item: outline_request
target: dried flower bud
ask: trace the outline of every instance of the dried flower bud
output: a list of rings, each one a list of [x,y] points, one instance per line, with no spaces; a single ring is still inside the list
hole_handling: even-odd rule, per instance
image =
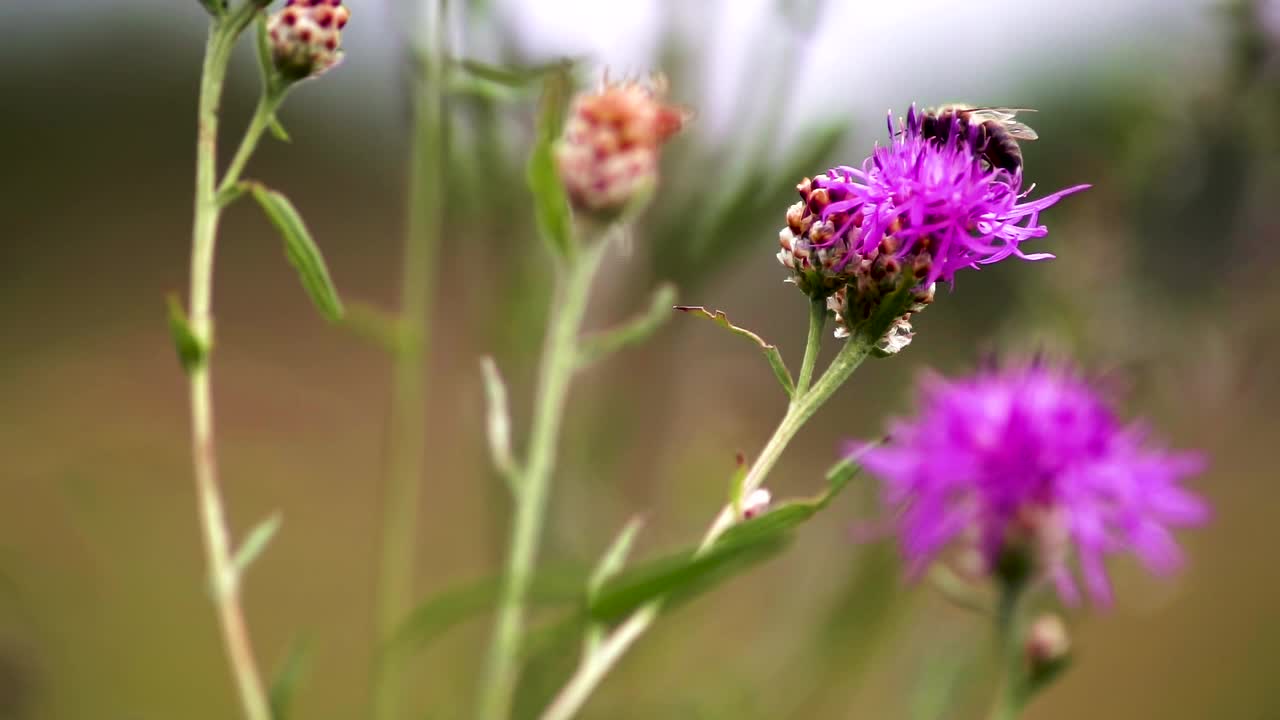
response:
[[[659,152],[662,144],[682,128],[689,114],[682,109],[665,103],[666,81],[660,76],[655,76],[646,83],[632,81],[610,83],[606,80],[598,91],[580,94],[574,102],[555,152],[558,169],[570,200],[577,211],[609,219],[645,200],[657,183]]]
[[[320,75],[338,64],[342,60],[341,33],[351,14],[341,0],[287,0],[284,7],[269,18],[268,27],[273,63],[282,76],[291,82]]]

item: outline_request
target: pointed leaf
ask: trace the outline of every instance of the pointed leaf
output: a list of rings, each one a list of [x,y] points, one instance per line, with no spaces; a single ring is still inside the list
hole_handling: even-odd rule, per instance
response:
[[[635,538],[644,523],[638,516],[628,521],[603,556],[593,572],[588,584],[588,596],[592,595],[599,591],[603,584],[622,570]]]
[[[257,183],[251,183],[249,187],[253,195],[262,207],[268,218],[280,233],[284,241],[286,256],[297,271],[303,286],[322,315],[330,321],[341,320],[344,311],[342,303],[332,282],[322,255],[297,211],[286,197]]]
[[[538,229],[543,239],[558,258],[570,257],[576,251],[571,209],[554,159],[554,145],[560,134],[571,89],[571,80],[568,64],[562,64],[557,70],[548,74],[544,81],[544,88],[538,116],[537,139],[526,169],[526,180],[533,195]]]
[[[190,373],[204,364],[210,349],[209,344],[197,337],[177,296],[171,293],[167,298],[168,310],[168,322],[179,360],[185,372]]]
[[[282,515],[277,512],[261,522],[251,529],[240,547],[235,554],[232,562],[237,576],[241,576],[256,559],[260,556],[279,529],[282,523]]]
[[[269,119],[267,127],[274,137],[279,140],[286,143],[291,142],[291,137],[280,121],[277,115],[273,113]]]
[[[671,308],[676,296],[676,288],[668,283],[660,286],[653,294],[649,309],[620,327],[590,335],[582,340],[578,363],[579,368],[589,366],[600,359],[625,347],[642,342],[653,334],[669,317]]]
[[[828,505],[860,470],[855,461],[847,459],[836,464],[828,473],[828,488],[812,498],[787,501],[758,516],[732,525],[708,548],[702,551],[695,547],[633,568],[606,583],[589,598],[589,613],[596,622],[615,622],[648,603],[659,600],[668,605],[687,600],[782,550],[793,537],[792,531]]]
[[[433,594],[417,605],[400,625],[382,650],[387,655],[413,652],[425,648],[449,630],[465,621],[481,615],[495,608],[502,585],[502,577],[491,577],[443,590]],[[530,585],[529,599],[531,604],[552,607],[571,604],[582,600],[585,573],[579,570],[563,570],[556,571],[541,570]]]
[[[396,314],[377,307],[369,303],[357,300],[345,305],[343,320],[343,326],[359,337],[371,343],[392,355],[396,355],[407,341],[405,337],[409,329],[404,327]]]
[[[626,524],[602,557],[588,581],[587,590],[588,603],[594,598],[604,583],[618,574],[623,568],[636,536],[644,523],[639,517],[634,517]],[[586,629],[583,647],[583,656],[590,656],[603,641],[606,629],[604,625],[599,623],[590,623]]]
[[[311,644],[308,638],[299,638],[291,643],[289,651],[273,674],[269,688],[269,702],[271,713],[271,720],[288,720],[290,716],[294,697],[297,689],[310,669]]]
[[[794,382],[776,346],[766,343],[761,337],[750,331],[732,324],[723,311],[711,311],[702,306],[676,306],[674,309],[699,317],[703,317],[732,332],[750,340],[758,346],[767,360],[777,379],[789,396],[794,395]]]

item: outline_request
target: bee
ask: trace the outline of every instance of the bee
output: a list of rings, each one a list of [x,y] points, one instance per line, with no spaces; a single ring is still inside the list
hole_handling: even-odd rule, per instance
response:
[[[921,132],[923,137],[939,142],[946,143],[954,121],[961,138],[970,138],[970,127],[978,127],[974,137],[974,150],[989,167],[1000,168],[1015,174],[1022,165],[1022,154],[1018,140],[1035,140],[1038,136],[1031,127],[1014,119],[1018,112],[1035,112],[1027,108],[973,107],[956,104],[929,110],[922,115]]]

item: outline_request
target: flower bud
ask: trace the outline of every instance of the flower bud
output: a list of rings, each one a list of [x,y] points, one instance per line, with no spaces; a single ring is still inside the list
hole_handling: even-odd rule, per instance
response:
[[[826,298],[842,289],[849,280],[852,267],[857,263],[857,257],[846,238],[850,233],[849,227],[859,225],[859,219],[842,212],[834,212],[824,216],[824,210],[834,202],[846,200],[846,190],[839,185],[831,183],[829,175],[820,174],[813,178],[805,178],[795,187],[801,199],[786,211],[786,225],[779,233],[780,250],[777,255],[779,262],[793,272],[787,281],[795,284],[807,295],[814,298]]]
[[[1065,659],[1070,651],[1070,639],[1065,624],[1057,614],[1047,613],[1036,618],[1028,629],[1025,644],[1025,653],[1031,667],[1042,666]]]
[[[1057,614],[1047,613],[1037,617],[1027,630],[1024,642],[1024,652],[1027,665],[1027,673],[1028,689],[1032,692],[1039,691],[1051,683],[1069,664],[1071,660],[1070,638],[1065,624]]]
[[[611,220],[644,202],[657,184],[660,147],[682,128],[688,117],[687,111],[665,103],[666,81],[660,76],[655,76],[646,83],[632,81],[610,83],[606,80],[598,91],[580,94],[574,101],[561,138],[555,148],[555,158],[563,184],[575,210],[605,220]]]
[[[750,493],[743,501],[742,506],[742,516],[745,521],[757,517],[767,511],[771,502],[771,492],[764,488],[757,488]]]
[[[338,64],[342,60],[341,33],[350,16],[348,8],[339,0],[287,0],[285,6],[267,21],[273,63],[282,76],[290,82],[320,75]]]

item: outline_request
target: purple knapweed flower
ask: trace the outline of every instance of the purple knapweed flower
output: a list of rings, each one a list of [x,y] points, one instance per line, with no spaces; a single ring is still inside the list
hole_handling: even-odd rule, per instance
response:
[[[1012,255],[1032,261],[1051,257],[1048,253],[1025,254],[1019,246],[1023,241],[1047,235],[1047,227],[1039,223],[1039,213],[1063,197],[1089,187],[1080,184],[1032,201],[1025,201],[1032,188],[1022,190],[1022,167],[1014,171],[992,166],[982,158],[982,127],[951,116],[945,142],[936,128],[930,137],[921,131],[925,114],[918,114],[913,106],[895,133],[892,115],[888,121],[890,144],[876,148],[860,168],[836,167],[826,174],[823,185],[829,194],[841,196],[823,208],[821,220],[838,215],[843,219],[826,245],[844,242],[861,257],[887,251],[899,259],[915,257],[917,266],[928,263],[924,284],[953,280],[956,271],[996,262]]]
[[[1092,386],[1069,368],[1036,362],[983,371],[956,381],[931,375],[923,385],[919,413],[914,419],[894,421],[886,444],[862,450],[860,459],[866,468],[883,479],[885,503],[895,512],[902,548],[913,574],[917,574],[947,549],[956,546],[977,553],[983,574],[995,573],[1010,553],[1022,553],[1037,576],[1050,576],[1065,602],[1076,603],[1080,596],[1068,562],[1074,555],[1090,596],[1098,604],[1109,604],[1111,593],[1103,562],[1107,555],[1131,550],[1153,572],[1164,575],[1178,568],[1182,556],[1170,528],[1203,524],[1209,515],[1206,503],[1181,485],[1184,479],[1203,470],[1204,458],[1196,453],[1168,451],[1153,442],[1142,424],[1123,424]]]

